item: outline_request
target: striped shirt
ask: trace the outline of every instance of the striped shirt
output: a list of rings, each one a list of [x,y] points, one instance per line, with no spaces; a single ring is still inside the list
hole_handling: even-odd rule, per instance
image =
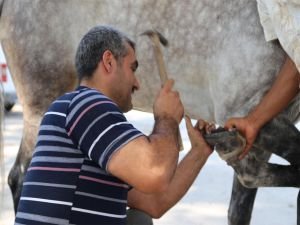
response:
[[[37,224],[41,225],[52,224],[82,224],[121,225],[126,224],[126,217],[127,195],[129,185],[108,173],[107,167],[110,157],[122,146],[143,134],[132,126],[126,119],[116,104],[107,97],[95,90],[81,86],[73,92],[64,95],[54,101],[44,116],[41,124],[34,153],[23,184],[22,192],[16,216],[15,224]]]

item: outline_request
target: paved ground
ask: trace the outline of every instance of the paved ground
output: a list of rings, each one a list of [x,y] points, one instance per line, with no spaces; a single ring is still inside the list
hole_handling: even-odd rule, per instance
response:
[[[7,184],[7,177],[16,157],[20,143],[23,126],[22,113],[22,109],[19,104],[14,106],[13,110],[5,115],[4,132],[4,150],[5,166],[4,193],[3,191],[3,187],[1,187],[1,191],[0,218],[0,225],[9,225],[13,224],[14,215],[12,199],[10,190]],[[2,183],[3,186],[3,180]]]
[[[214,153],[211,157],[186,196],[174,207],[160,219],[155,221],[155,225],[223,225],[227,224],[227,211],[230,198],[233,171]],[[296,198],[298,190],[294,188],[261,188],[258,192],[253,212],[252,225],[296,225]],[[13,163],[20,143],[22,128],[22,108],[18,105],[12,109],[14,110],[5,116],[5,149],[4,147],[6,175],[6,177]],[[5,189],[0,188],[2,197],[0,207],[0,225],[12,225],[14,216],[10,191],[5,182]],[[153,122],[152,116],[148,114],[132,112],[127,115],[129,120],[133,122],[135,126],[147,133],[151,131]],[[182,132],[185,149],[190,148],[189,144],[184,126],[182,123]],[[286,163],[277,158],[272,158],[272,162]],[[180,154],[181,156],[186,155],[186,149]]]

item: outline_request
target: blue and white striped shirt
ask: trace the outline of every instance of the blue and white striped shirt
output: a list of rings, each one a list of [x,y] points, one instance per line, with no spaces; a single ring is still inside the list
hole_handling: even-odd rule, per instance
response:
[[[108,173],[107,166],[110,157],[122,146],[143,134],[131,125],[114,102],[96,90],[81,86],[73,92],[63,95],[54,102],[45,114],[41,124],[34,153],[26,175],[16,217],[15,224],[83,224],[120,225],[126,224],[126,217],[127,195],[129,185]]]

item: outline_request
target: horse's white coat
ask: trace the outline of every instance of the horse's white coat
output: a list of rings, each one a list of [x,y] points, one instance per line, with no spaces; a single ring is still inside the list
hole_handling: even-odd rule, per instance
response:
[[[157,29],[169,40],[170,46],[164,52],[169,74],[176,82],[176,88],[180,93],[187,114],[194,118],[202,118],[222,125],[229,117],[245,115],[257,104],[273,82],[285,58],[285,54],[278,43],[265,41],[262,27],[259,20],[256,1],[250,0],[220,0],[216,1],[206,0],[191,0],[187,1],[177,0],[123,0],[6,0],[3,6],[0,22],[0,30],[2,43],[8,64],[13,77],[19,99],[23,107],[24,129],[23,137],[17,159],[9,177],[9,183],[12,190],[16,206],[21,191],[23,175],[22,168],[27,168],[35,142],[39,121],[49,104],[59,95],[66,91],[73,89],[76,85],[76,79],[74,63],[75,52],[80,39],[92,26],[103,24],[110,24],[129,34],[137,43],[137,54],[140,64],[137,76],[141,84],[141,89],[134,97],[134,104],[137,109],[151,111],[154,98],[161,85],[156,67],[151,44],[147,37],[139,35],[144,31],[153,28]],[[295,121],[299,112],[299,98],[291,111],[296,115],[289,114],[291,121]]]
[[[156,91],[159,89],[159,80],[150,42],[147,38],[138,34],[150,28],[156,28],[169,39],[170,45],[164,52],[170,77],[176,79],[176,87],[180,92],[187,114],[194,118],[202,118],[222,124],[230,116],[240,116],[245,114],[258,102],[269,87],[281,65],[284,55],[280,48],[272,43],[267,43],[264,38],[258,15],[256,2],[247,0],[230,2],[226,1],[165,1],[102,1],[92,0],[88,1],[68,0],[61,1],[27,0],[21,1],[13,0],[5,2],[1,19],[0,26],[4,48],[9,65],[14,76],[19,98],[25,105],[24,111],[32,111],[25,106],[35,104],[36,92],[51,96],[44,87],[45,80],[42,74],[47,74],[47,79],[59,80],[62,74],[68,74],[69,80],[74,78],[74,70],[73,61],[76,48],[79,41],[83,34],[91,27],[98,24],[112,24],[130,35],[137,43],[137,53],[140,63],[140,67],[137,73],[143,89],[135,95],[134,102],[136,108],[147,111],[151,110]],[[22,87],[30,82],[30,88]]]

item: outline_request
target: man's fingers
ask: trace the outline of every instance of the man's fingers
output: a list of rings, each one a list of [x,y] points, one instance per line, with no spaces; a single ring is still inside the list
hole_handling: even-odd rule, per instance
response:
[[[185,119],[186,127],[189,134],[190,132],[190,130],[194,128],[193,127],[191,120],[189,116],[185,115],[184,117]]]
[[[165,84],[164,83],[163,89],[168,92],[171,91],[174,85],[174,80],[172,79],[168,79]]]
[[[237,119],[233,118],[231,119],[230,119],[225,123],[224,128],[228,130],[231,130],[236,129],[235,120]]]
[[[223,127],[229,131],[237,130],[236,129],[236,125],[232,124],[231,125],[225,126]]]
[[[206,124],[206,122],[204,120],[200,119],[199,118],[197,125],[198,125],[198,129],[201,130],[203,130],[205,128]]]
[[[214,130],[216,129],[216,128],[215,124],[211,123],[208,123],[206,127],[206,133],[209,134]]]

